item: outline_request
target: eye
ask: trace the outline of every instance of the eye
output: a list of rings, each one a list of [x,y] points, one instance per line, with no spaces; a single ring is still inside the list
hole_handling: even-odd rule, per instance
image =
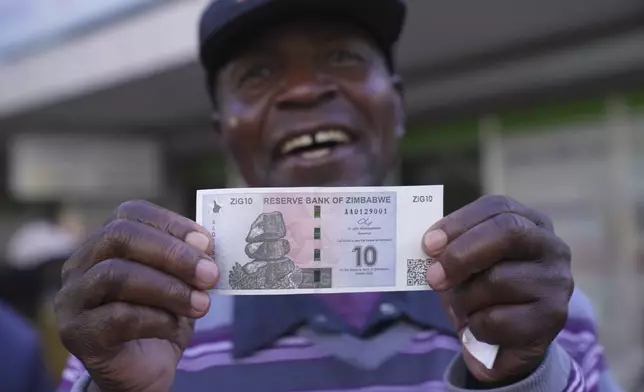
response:
[[[271,77],[273,73],[272,69],[268,66],[264,64],[254,64],[245,69],[241,75],[238,80],[238,86],[240,87],[249,83],[253,83],[263,81],[261,80],[266,80]]]
[[[364,62],[364,58],[359,54],[353,51],[348,50],[344,49],[337,49],[332,51],[329,55],[329,60],[332,65],[344,66],[361,64]]]

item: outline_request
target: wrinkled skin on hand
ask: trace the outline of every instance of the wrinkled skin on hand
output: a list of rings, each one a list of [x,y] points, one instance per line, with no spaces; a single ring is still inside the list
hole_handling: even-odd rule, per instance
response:
[[[569,247],[555,235],[551,219],[504,196],[489,196],[480,199],[437,222],[426,234],[423,243],[426,253],[439,261],[428,269],[427,279],[430,286],[441,294],[445,309],[460,333],[468,326],[478,341],[501,346],[493,369],[489,370],[464,349],[463,356],[469,371],[479,382],[493,386],[509,385],[523,379],[537,369],[543,361],[552,342],[563,328],[567,319],[569,302],[574,286],[571,270],[571,255]]]
[[[205,230],[194,222],[148,202],[135,201],[124,203],[115,210],[109,222],[90,237],[65,264],[62,272],[63,286],[55,301],[55,309],[61,338],[66,348],[83,363],[94,381],[89,390],[108,392],[168,392],[172,385],[177,365],[193,334],[194,320],[205,315],[210,304],[206,291],[214,287],[218,279],[218,271],[212,259],[213,241]]]

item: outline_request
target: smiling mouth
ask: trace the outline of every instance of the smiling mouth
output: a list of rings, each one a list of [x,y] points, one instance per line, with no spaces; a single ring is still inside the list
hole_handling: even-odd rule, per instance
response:
[[[297,157],[307,160],[314,160],[323,158],[331,154],[335,148],[351,144],[353,140],[352,136],[344,130],[337,128],[327,128],[287,138],[278,147],[278,155],[283,158],[290,157]]]

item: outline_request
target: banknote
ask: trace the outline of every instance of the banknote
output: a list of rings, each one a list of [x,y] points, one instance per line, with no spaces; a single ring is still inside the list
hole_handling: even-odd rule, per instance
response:
[[[423,252],[421,242],[426,230],[443,216],[443,186],[408,186],[402,187],[284,188],[267,188],[203,190],[197,192],[197,222],[206,228],[214,237],[214,258],[220,269],[221,279],[215,291],[222,294],[246,295],[271,294],[295,294],[426,290],[430,289],[425,280],[427,268],[434,261]]]

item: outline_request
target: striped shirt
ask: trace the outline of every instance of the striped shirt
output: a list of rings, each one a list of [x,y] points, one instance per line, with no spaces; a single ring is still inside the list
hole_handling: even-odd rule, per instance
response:
[[[210,392],[326,391],[359,392],[465,391],[478,389],[469,375],[461,356],[461,345],[441,306],[437,294],[429,292],[388,293],[363,302],[370,308],[363,320],[350,322],[328,301],[321,300],[315,296],[277,296],[235,297],[213,296],[210,314],[198,322],[193,339],[179,363],[173,391]],[[576,291],[570,303],[569,321],[550,348],[545,361],[532,375],[516,384],[494,390],[500,392],[620,392],[607,370],[602,347],[598,341],[592,310],[586,298]],[[90,380],[79,360],[71,356],[58,392],[84,391]]]

